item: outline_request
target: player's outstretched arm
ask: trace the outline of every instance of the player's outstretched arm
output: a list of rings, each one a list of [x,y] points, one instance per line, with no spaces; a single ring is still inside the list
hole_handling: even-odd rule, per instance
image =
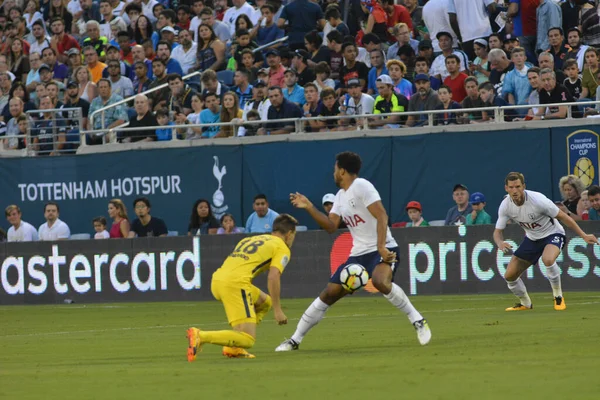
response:
[[[600,244],[595,236],[591,234],[586,234],[572,218],[568,215],[562,211],[560,211],[556,217],[562,223],[575,232],[583,239],[589,244]]]
[[[318,223],[321,228],[325,230],[329,233],[335,232],[340,223],[340,216],[332,213],[328,216],[323,213],[316,208],[305,196],[297,192],[290,194],[290,200],[294,207],[304,209],[309,213],[314,220]]]
[[[505,253],[505,254],[510,252],[512,250],[512,246],[508,243],[504,241],[503,233],[503,229],[495,229],[493,234],[493,238],[496,245],[499,249]]]
[[[268,278],[268,289],[270,297],[271,297],[274,314],[276,320],[279,325],[287,324],[287,318],[283,312],[281,307],[280,294],[280,281],[281,273],[279,269],[271,267],[269,271]]]

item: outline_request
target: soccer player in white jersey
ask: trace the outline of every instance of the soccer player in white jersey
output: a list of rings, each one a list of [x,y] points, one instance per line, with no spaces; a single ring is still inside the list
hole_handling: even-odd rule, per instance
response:
[[[560,270],[556,262],[565,241],[565,232],[559,221],[574,231],[589,244],[599,244],[598,239],[593,235],[585,233],[572,218],[562,211],[550,200],[543,194],[526,189],[524,176],[517,172],[510,172],[505,179],[505,189],[508,194],[501,203],[498,213],[498,219],[493,237],[498,248],[505,253],[511,253],[512,245],[504,241],[503,232],[509,219],[517,223],[525,230],[526,236],[522,243],[514,253],[505,272],[505,278],[509,288],[521,301],[514,306],[507,308],[506,311],[521,311],[533,309],[531,300],[527,292],[525,285],[520,277],[522,273],[541,258],[546,270],[553,292],[555,310],[565,310],[566,306],[561,287]]]
[[[351,264],[360,264],[367,270],[374,286],[397,308],[404,312],[416,330],[418,339],[421,345],[426,345],[431,340],[431,333],[427,322],[411,303],[402,289],[392,282],[398,255],[398,247],[388,227],[388,217],[378,192],[370,182],[358,176],[362,162],[356,153],[344,152],[337,155],[334,170],[334,181],[340,189],[335,197],[334,204],[328,216],[322,213],[301,193],[290,194],[291,203],[296,207],[305,209],[323,229],[330,233],[336,231],[341,219],[345,222],[353,238],[353,245],[350,256],[346,262],[339,266],[326,287],[303,314],[293,335],[277,347],[275,351],[284,351],[297,350],[304,337],[324,316],[329,307],[349,293],[341,286],[340,273],[345,266]]]

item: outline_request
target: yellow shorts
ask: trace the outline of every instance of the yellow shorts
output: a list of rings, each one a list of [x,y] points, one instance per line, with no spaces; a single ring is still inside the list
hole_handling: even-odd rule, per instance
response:
[[[260,289],[251,284],[237,284],[229,282],[219,281],[212,280],[211,289],[214,298],[222,302],[227,316],[228,322],[232,327],[243,323],[253,322],[256,323],[256,316],[254,307],[254,303],[260,298]]]

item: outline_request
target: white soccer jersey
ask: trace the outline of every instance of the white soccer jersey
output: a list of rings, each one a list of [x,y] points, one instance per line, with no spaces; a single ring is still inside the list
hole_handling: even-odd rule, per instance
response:
[[[565,234],[564,227],[555,219],[559,212],[559,208],[550,200],[544,195],[538,192],[525,190],[525,201],[523,205],[517,206],[510,196],[506,196],[499,207],[496,229],[505,229],[508,221],[510,219],[518,223],[525,231],[528,238],[535,241],[540,240],[554,234]]]
[[[15,230],[14,226],[10,227],[7,233],[7,238],[8,242],[17,242],[38,241],[38,234],[36,229],[30,224],[26,222],[21,221],[19,228]]]
[[[47,222],[41,225],[38,232],[40,242],[41,241],[52,241],[62,239],[70,239],[70,230],[67,224],[59,219],[58,218],[50,228]]]
[[[333,206],[330,212],[340,216],[346,224],[349,229],[353,239],[353,245],[350,256],[357,256],[377,251],[377,221],[367,208],[369,206],[375,202],[381,200],[379,193],[375,188],[372,183],[362,178],[357,178],[347,190],[340,189],[336,195]],[[391,234],[389,227],[387,229],[386,245],[388,248],[398,246]]]

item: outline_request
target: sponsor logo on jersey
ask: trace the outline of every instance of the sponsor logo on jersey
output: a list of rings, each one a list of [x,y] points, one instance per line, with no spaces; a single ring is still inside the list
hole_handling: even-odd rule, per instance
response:
[[[344,217],[344,221],[348,227],[355,227],[362,223],[366,223],[365,222],[359,215],[355,214],[347,217]]]

